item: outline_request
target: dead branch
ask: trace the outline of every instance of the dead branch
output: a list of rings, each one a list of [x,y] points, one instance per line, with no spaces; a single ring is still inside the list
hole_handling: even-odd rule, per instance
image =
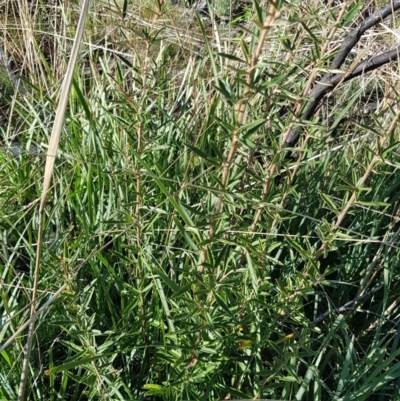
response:
[[[362,61],[351,71],[335,74],[327,72],[317,84],[313,88],[308,96],[310,100],[300,118],[300,122],[310,120],[317,110],[323,98],[343,81],[348,81],[362,74],[376,69],[386,64],[399,58],[400,46],[396,48],[371,58],[370,60]],[[349,32],[344,39],[340,49],[334,58],[331,65],[330,70],[339,70],[346,58],[352,49],[361,38],[365,31],[377,24],[400,8],[400,1],[392,1],[384,7],[370,16],[355,28]],[[300,138],[301,128],[297,126],[289,132],[283,145],[284,148],[294,147]]]

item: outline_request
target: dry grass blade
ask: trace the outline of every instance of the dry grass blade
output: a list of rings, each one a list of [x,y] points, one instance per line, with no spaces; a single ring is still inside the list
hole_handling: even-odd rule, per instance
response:
[[[82,39],[90,0],[84,0],[82,7],[75,38],[71,53],[71,55],[61,90],[61,94],[49,143],[46,161],[42,192],[39,210],[39,222],[38,243],[36,255],[34,282],[31,306],[31,319],[24,356],[23,367],[21,375],[18,396],[18,401],[23,401],[25,394],[25,389],[29,366],[29,362],[35,323],[34,314],[35,316],[35,305],[38,283],[42,244],[43,218],[44,207],[49,189],[53,172],[55,159],[58,147],[70,90],[74,70],[78,56],[79,48]]]

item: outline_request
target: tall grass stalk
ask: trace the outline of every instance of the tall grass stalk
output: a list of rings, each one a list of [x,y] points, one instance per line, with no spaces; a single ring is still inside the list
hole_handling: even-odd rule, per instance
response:
[[[35,320],[33,317],[36,311],[35,307],[39,280],[43,234],[43,227],[44,209],[53,173],[54,165],[57,153],[66,110],[74,71],[78,56],[81,41],[83,36],[86,18],[89,5],[89,0],[85,0],[82,6],[82,9],[72,50],[70,59],[61,90],[60,98],[57,110],[47,153],[42,193],[39,206],[39,216],[37,242],[36,258],[33,287],[30,314],[30,320],[28,332],[26,348],[25,349],[18,394],[18,401],[23,401],[25,398],[25,388],[28,377],[28,373],[30,361],[30,356],[35,326]]]

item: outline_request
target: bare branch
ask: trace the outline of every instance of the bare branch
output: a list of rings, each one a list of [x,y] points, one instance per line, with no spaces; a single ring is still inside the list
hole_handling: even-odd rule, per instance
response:
[[[344,73],[338,74],[326,73],[310,92],[309,96],[310,100],[300,118],[300,121],[310,120],[319,106],[323,97],[335,88],[341,81],[347,81],[356,77],[363,73],[371,71],[399,58],[399,47],[374,57],[369,60],[361,62],[355,67],[353,71],[349,72],[344,76]],[[377,24],[400,8],[400,1],[391,1],[391,2],[365,20],[350,32],[344,39],[341,48],[332,61],[331,70],[336,70],[341,67],[351,50],[360,39],[366,30]],[[289,132],[283,145],[284,148],[293,147],[297,144],[300,136],[300,127],[296,127]]]
[[[351,73],[346,76],[344,80],[347,81],[359,76],[363,73],[369,72],[378,68],[386,64],[399,58],[400,48],[400,44],[399,46],[372,58],[359,63],[353,70]]]
[[[383,283],[376,288],[346,303],[342,306],[338,308],[336,308],[332,311],[327,311],[318,316],[312,323],[316,325],[322,321],[327,317],[328,317],[330,313],[334,312],[339,313],[343,313],[348,310],[349,310],[350,305],[356,304],[357,303],[369,296],[379,291],[383,286]],[[351,308],[352,311],[355,308]]]

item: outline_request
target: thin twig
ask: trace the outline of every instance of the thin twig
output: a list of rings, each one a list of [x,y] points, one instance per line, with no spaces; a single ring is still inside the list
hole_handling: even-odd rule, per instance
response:
[[[376,163],[381,159],[381,155],[374,155],[364,174],[361,178],[357,183],[357,189],[353,193],[344,208],[339,215],[335,224],[333,227],[333,231],[336,231],[341,225],[343,221],[349,210],[357,200],[357,196],[360,188],[362,188],[370,175]],[[381,139],[380,143],[380,147],[383,148],[385,143],[390,136],[394,130],[400,117],[400,110],[394,118],[389,128],[387,133]],[[316,261],[322,256],[330,242],[325,240],[320,247],[316,253],[314,259]]]
[[[279,170],[279,164],[274,163],[270,165],[267,175],[268,179],[264,182],[261,197],[261,199],[265,199],[268,193],[275,176],[276,171]],[[338,28],[334,27],[322,45],[320,53],[322,59]],[[261,203],[257,210],[252,224],[249,231],[255,231],[265,206],[265,204]],[[312,72],[303,95],[305,96],[314,82],[317,72],[317,68]],[[295,121],[292,121],[283,136],[283,148],[295,125]],[[339,22],[343,18],[347,9],[347,2],[344,3],[338,16]],[[302,159],[298,159],[295,169],[291,176],[291,181],[293,181],[299,165]],[[299,112],[301,105],[300,101],[297,101],[295,107],[295,115]],[[283,196],[280,203],[283,207],[288,194],[287,191]],[[277,214],[272,224],[272,228],[276,225],[279,218]]]
[[[235,109],[238,128],[233,132],[231,145],[225,162],[223,168],[221,180],[221,187],[222,191],[218,198],[215,208],[210,226],[209,237],[209,243],[213,240],[216,232],[216,228],[218,220],[218,216],[222,210],[225,191],[229,176],[229,172],[239,144],[239,140],[240,128],[243,123],[246,109],[248,102],[248,95],[252,89],[256,67],[262,51],[265,40],[279,14],[274,2],[271,2],[267,15],[261,30],[256,49],[248,65],[246,82],[243,95],[242,100],[238,102]],[[207,259],[208,246],[206,245],[203,249],[201,257],[201,265],[200,270],[204,270],[204,264]]]

